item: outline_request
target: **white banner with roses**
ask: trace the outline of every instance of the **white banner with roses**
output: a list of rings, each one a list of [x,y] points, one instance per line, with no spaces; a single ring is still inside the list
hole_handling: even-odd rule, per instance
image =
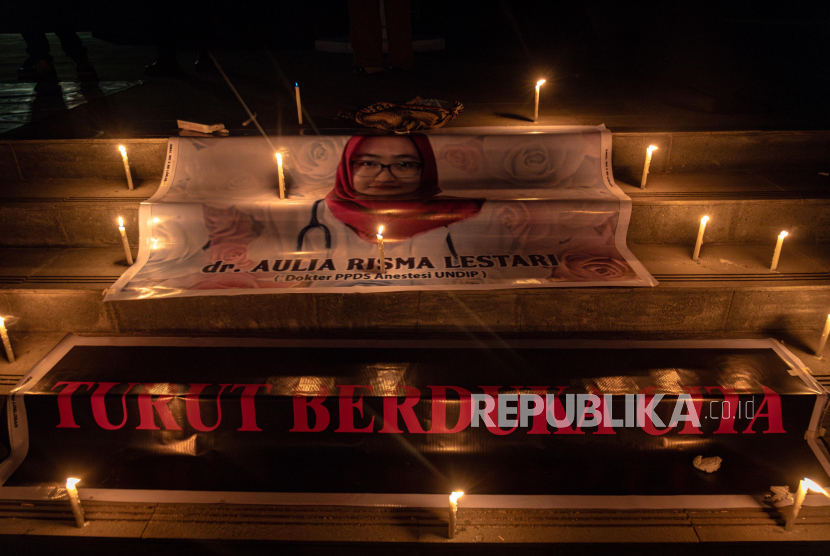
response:
[[[279,197],[279,174],[274,151],[262,138],[170,138],[163,180],[157,193],[140,207],[140,248],[136,263],[107,291],[106,300],[293,292],[368,292],[425,289],[498,289],[540,287],[655,286],[656,281],[625,246],[631,201],[614,183],[611,168],[611,132],[602,127],[539,128],[545,131],[486,134],[459,132],[401,136],[384,135],[271,137],[284,162],[285,200]]]

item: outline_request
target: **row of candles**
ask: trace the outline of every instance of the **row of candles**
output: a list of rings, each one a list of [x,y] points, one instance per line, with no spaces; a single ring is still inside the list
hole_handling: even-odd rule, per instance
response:
[[[791,509],[787,514],[785,525],[785,531],[792,531],[808,492],[812,491],[830,498],[830,493],[808,478],[804,478],[800,482]],[[81,479],[73,478],[68,478],[66,482],[66,490],[77,527],[84,527],[86,522],[77,486]],[[456,535],[458,504],[459,499],[464,496],[464,491],[454,491],[449,495],[448,516],[448,539],[454,539]]]
[[[706,226],[710,219],[708,215],[706,215],[701,218],[699,230],[693,252],[692,261],[698,261]],[[777,269],[782,249],[784,239],[789,235],[787,231],[781,231],[777,238],[776,245],[773,254],[770,271],[776,271]]]
[[[283,161],[283,155],[278,152],[275,155],[278,168],[279,196],[281,200],[285,200],[285,179]],[[122,144],[117,147],[121,154],[126,176],[128,187],[130,191],[134,190],[129,160],[126,149]],[[301,116],[302,118],[299,96],[299,88],[297,88],[298,115],[300,118],[300,123],[302,123]],[[123,235],[123,224],[118,224],[121,230]],[[128,251],[128,260],[132,258]],[[129,264],[133,264],[131,260]]]

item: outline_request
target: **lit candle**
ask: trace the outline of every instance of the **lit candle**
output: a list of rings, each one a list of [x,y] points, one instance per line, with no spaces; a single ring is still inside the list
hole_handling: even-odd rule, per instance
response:
[[[76,525],[79,527],[85,527],[84,513],[80,502],[79,495],[76,485],[81,480],[74,478],[68,478],[66,482],[66,490],[69,498],[72,511],[76,521]]]
[[[378,230],[377,238],[378,242],[378,252],[379,256],[378,261],[378,273],[382,275],[385,271],[385,259],[383,239],[382,233],[383,233],[384,226],[381,225]]]
[[[830,336],[830,316],[829,314],[826,323],[820,339],[819,345],[815,353],[815,357],[821,357],[829,336]]]
[[[122,240],[122,243],[125,253],[128,264],[130,265],[134,264],[132,256],[127,238],[125,228],[123,224],[123,218],[119,216],[118,218],[119,228]]]
[[[300,89],[297,82],[295,82],[295,92],[297,111],[299,124],[302,125],[303,122],[302,117],[302,111],[300,93]]]
[[[774,272],[777,268],[784,239],[789,233],[783,230],[778,236],[777,243],[775,248],[771,265],[770,270]]]
[[[534,118],[534,122],[538,122],[538,121],[540,90],[541,85],[547,81],[545,79],[541,79],[536,83],[535,90],[535,105]]]
[[[693,255],[693,261],[697,261],[699,257],[699,254],[703,239],[705,228],[709,218],[708,216],[704,216],[701,220],[699,231],[696,242]]]
[[[121,144],[118,148],[122,156],[122,159],[124,166],[126,174],[129,190],[133,190],[134,188],[131,176],[130,166],[129,163],[125,147]]]
[[[14,354],[12,350],[9,338],[3,317],[0,317],[0,338],[2,341],[6,354],[9,363],[14,363],[15,359]]]
[[[456,521],[458,505],[457,502],[460,497],[465,494],[461,491],[453,491],[449,498],[449,528],[448,535],[450,539],[454,539],[456,531]]]
[[[647,176],[649,172],[650,163],[652,159],[652,154],[654,150],[658,150],[658,146],[650,145],[647,150],[647,153],[644,166],[644,169],[641,181],[641,189],[645,188]]]
[[[794,527],[796,519],[806,496],[808,490],[822,494],[830,499],[830,494],[817,484],[808,478],[805,478],[800,481],[798,491],[797,491],[791,511],[786,521],[785,527],[785,531],[792,531]]]
[[[276,153],[276,157],[278,168],[279,194],[281,200],[285,200],[285,181],[283,165],[283,161],[281,153]]]

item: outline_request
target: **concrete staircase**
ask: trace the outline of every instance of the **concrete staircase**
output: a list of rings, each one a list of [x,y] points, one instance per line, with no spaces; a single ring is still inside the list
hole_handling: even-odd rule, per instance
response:
[[[272,335],[499,333],[505,335],[595,334],[811,334],[822,327],[830,306],[830,179],[821,173],[830,169],[830,132],[726,132],[714,133],[615,134],[614,139],[614,171],[617,182],[634,202],[627,243],[660,283],[656,288],[605,288],[438,292],[432,291],[367,294],[308,294],[193,298],[103,303],[101,292],[127,269],[114,220],[123,215],[132,245],[137,245],[137,213],[139,203],[156,191],[167,141],[160,139],[126,140],[137,189],[128,192],[116,141],[102,140],[0,142],[0,314],[15,317],[11,322],[14,332],[150,333]],[[628,184],[638,184],[646,145],[658,145],[646,190]],[[702,215],[711,216],[700,262],[691,262],[691,252]],[[768,268],[778,231],[790,231],[777,272]]]
[[[127,269],[114,220],[123,216],[136,252],[138,204],[156,192],[167,141],[127,140],[136,191],[127,190],[116,141],[0,141],[0,315],[6,316],[18,360],[10,365],[0,358],[0,394],[6,394],[66,333],[313,337],[586,337],[648,338],[773,336],[786,342],[826,387],[830,385],[830,363],[811,356],[830,307],[830,177],[820,174],[830,169],[830,132],[616,134],[614,138],[614,171],[617,182],[632,199],[633,209],[627,244],[661,283],[655,288],[587,288],[487,291],[430,291],[365,294],[311,294],[186,298],[102,303],[102,291]],[[430,509],[283,507],[86,502],[90,527],[75,530],[64,502],[22,500],[3,502],[4,544],[12,553],[60,549],[95,554],[144,552],[177,553],[197,542],[202,549],[226,551],[244,546],[248,554],[272,552],[274,542],[307,550],[328,550],[336,542],[340,551],[388,550],[387,542],[405,543],[410,548],[447,542],[444,518]],[[797,540],[802,553],[825,553],[828,536],[828,508],[804,508],[795,534],[783,535],[781,513],[756,509],[718,511],[564,511],[474,510],[463,513],[458,541],[496,552],[499,542],[527,550],[548,550],[551,541],[564,553],[604,548],[616,551],[634,541],[642,553],[664,554],[669,542],[680,553],[697,553],[702,542],[710,553],[731,553],[738,544],[763,554],[781,550],[768,540]],[[659,145],[646,190],[629,184],[638,184],[646,145]],[[784,228],[790,232],[777,273],[768,270],[776,236]],[[711,216],[700,261],[691,261],[691,252],[702,215]]]

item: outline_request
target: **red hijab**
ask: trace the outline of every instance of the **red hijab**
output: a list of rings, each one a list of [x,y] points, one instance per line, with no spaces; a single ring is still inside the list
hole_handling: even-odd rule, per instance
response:
[[[348,226],[365,241],[375,242],[379,224],[384,226],[384,241],[398,241],[472,217],[480,211],[484,200],[447,197],[436,197],[441,191],[438,185],[437,167],[432,149],[427,137],[423,135],[405,136],[413,142],[419,153],[423,165],[420,186],[416,191],[404,198],[380,197],[369,199],[361,195],[354,189],[352,179],[352,157],[367,136],[354,136],[346,144],[337,170],[335,187],[326,197],[326,205],[336,218]]]

